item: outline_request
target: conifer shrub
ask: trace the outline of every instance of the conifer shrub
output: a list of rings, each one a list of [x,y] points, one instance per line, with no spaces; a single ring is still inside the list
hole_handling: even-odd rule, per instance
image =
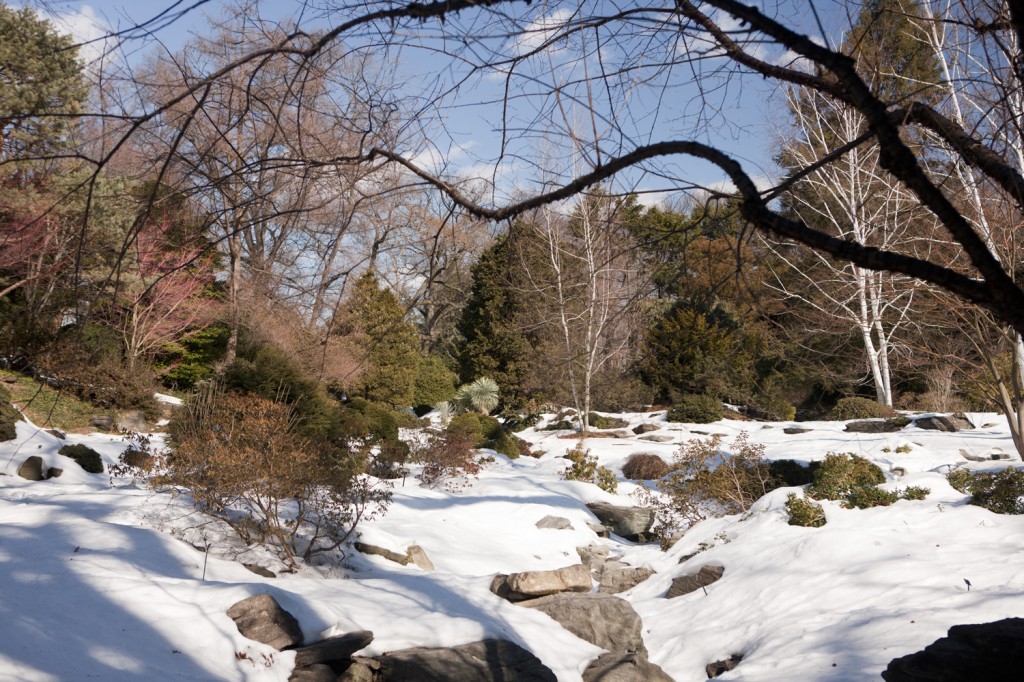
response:
[[[12,405],[11,395],[6,388],[0,385],[0,441],[14,440],[17,436],[15,423],[21,418],[20,412]]]
[[[904,490],[888,491],[878,488],[877,484],[885,482],[885,475],[878,466],[856,455],[829,453],[814,471],[814,480],[807,490],[808,495],[815,499],[824,499],[841,501],[843,507],[864,509],[880,506],[888,506],[901,499],[922,500],[929,494],[930,489],[913,486]]]
[[[585,449],[581,441],[572,449],[567,452],[565,456],[571,463],[563,474],[564,480],[588,482],[596,485],[607,492],[615,494],[617,490],[618,481],[613,472],[606,467],[599,465],[595,456],[590,455],[589,449]]]
[[[158,378],[164,386],[181,390],[193,389],[197,383],[213,378],[215,364],[226,354],[230,330],[226,325],[218,324],[194,332],[177,341],[166,345],[161,351],[157,359]]]
[[[812,500],[790,493],[784,506],[788,515],[788,525],[817,528],[826,525],[826,518],[822,506]]]
[[[622,468],[623,477],[633,480],[654,480],[659,479],[668,474],[671,468],[662,458],[652,453],[636,453],[629,456]]]
[[[967,469],[959,468],[952,470],[947,476],[950,485],[958,491],[972,496],[970,503],[1000,514],[1024,514],[1024,470],[1010,467],[998,472],[974,472]]]
[[[774,395],[767,395],[758,399],[752,409],[755,417],[770,421],[793,421],[796,417],[796,407],[790,403],[783,397]]]
[[[876,401],[861,397],[847,397],[839,400],[829,414],[829,419],[833,421],[842,421],[879,418],[888,418],[893,416],[892,408],[881,404]]]
[[[444,363],[442,359],[433,355],[420,357],[418,366],[413,395],[413,405],[420,406],[432,406],[442,402],[451,401],[456,395],[456,376]]]
[[[63,446],[58,450],[58,454],[71,458],[84,470],[89,473],[103,473],[104,469],[103,463],[100,454],[91,448],[83,444],[73,444]]]
[[[700,394],[689,394],[682,397],[668,412],[666,417],[667,421],[673,422],[696,423],[700,424],[711,423],[722,419],[724,415],[724,409],[721,401],[711,396]]]
[[[167,457],[163,468],[151,479],[155,485],[168,486],[190,496],[197,509],[226,523],[244,543],[270,546],[291,568],[320,554],[333,552],[351,537],[359,521],[383,514],[390,500],[390,486],[363,474],[366,462],[362,454],[336,447],[327,438],[304,435],[293,407],[257,396],[208,390],[195,395],[171,421],[177,448]]]

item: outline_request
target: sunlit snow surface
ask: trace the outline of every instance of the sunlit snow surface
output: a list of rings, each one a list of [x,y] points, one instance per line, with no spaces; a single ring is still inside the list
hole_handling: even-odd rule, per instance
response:
[[[743,653],[743,663],[720,680],[876,680],[890,659],[919,650],[959,623],[983,622],[1024,614],[1024,517],[1000,516],[967,504],[939,472],[966,461],[959,451],[985,456],[995,448],[1015,453],[1004,421],[993,414],[971,415],[979,430],[949,434],[910,428],[895,434],[845,434],[843,422],[800,423],[812,432],[789,436],[781,430],[789,424],[724,421],[709,425],[666,424],[662,413],[623,415],[632,425],[652,421],[675,441],[658,444],[630,438],[589,439],[585,446],[616,473],[632,452],[654,452],[669,460],[681,441],[719,433],[727,446],[740,430],[765,445],[768,458],[821,459],[827,452],[850,452],[869,457],[890,473],[888,486],[924,485],[932,490],[927,500],[871,510],[845,510],[825,502],[828,524],[819,530],[788,526],[783,506],[789,488],[767,495],[749,515],[710,520],[693,527],[668,553],[650,545],[598,539],[585,523],[593,519],[582,503],[600,499],[629,505],[635,484],[623,480],[615,497],[589,484],[561,481],[562,454],[577,442],[558,437],[566,432],[522,432],[542,457],[509,461],[499,455],[459,494],[420,488],[412,475],[396,487],[393,507],[385,517],[362,526],[362,540],[401,552],[412,543],[423,547],[437,570],[429,572],[350,552],[346,569],[321,567],[265,580],[241,566],[241,561],[282,569],[267,551],[245,547],[192,511],[186,500],[86,473],[56,451],[67,442],[83,442],[100,451],[108,464],[115,462],[125,442],[110,435],[70,436],[64,441],[23,422],[18,425],[19,440],[0,444],[0,587],[0,680],[120,680],[165,679],[287,680],[294,658],[242,637],[224,611],[247,595],[268,591],[298,618],[307,639],[364,628],[375,632],[367,656],[412,646],[451,646],[490,637],[514,640],[534,653],[563,680],[576,680],[600,650],[568,633],[543,614],[502,601],[487,589],[494,573],[555,568],[579,562],[575,547],[602,541],[631,565],[652,567],[659,573],[624,595],[643,617],[645,642],[651,659],[677,680],[704,680],[706,663]],[[670,600],[663,599],[673,576],[694,572],[705,562],[725,566],[725,577],[703,591]],[[19,464],[32,454],[65,471],[61,478],[32,483],[15,476]],[[535,522],[549,514],[569,518],[574,530],[539,530]],[[681,565],[679,558],[711,546]]]

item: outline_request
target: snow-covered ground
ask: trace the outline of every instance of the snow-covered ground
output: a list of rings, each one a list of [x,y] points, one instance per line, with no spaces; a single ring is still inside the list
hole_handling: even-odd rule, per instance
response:
[[[761,500],[749,514],[706,521],[693,527],[671,550],[598,538],[585,522],[594,520],[583,503],[600,499],[628,506],[635,483],[622,481],[615,496],[590,484],[562,481],[563,453],[577,443],[554,432],[528,430],[520,434],[545,455],[510,461],[499,455],[460,493],[421,489],[413,477],[398,483],[388,515],[361,527],[363,541],[402,552],[412,543],[423,547],[437,570],[428,571],[350,552],[350,567],[259,577],[233,558],[277,568],[267,552],[244,552],[191,511],[187,501],[86,473],[56,451],[69,441],[87,443],[113,464],[125,443],[107,435],[69,436],[67,442],[22,422],[16,440],[0,446],[0,574],[0,680],[169,679],[286,680],[295,657],[243,638],[224,611],[243,597],[267,591],[298,619],[308,639],[365,628],[376,635],[367,656],[413,646],[451,646],[491,637],[513,640],[533,652],[564,681],[576,680],[600,650],[566,632],[544,614],[508,603],[488,591],[494,573],[556,568],[580,562],[575,547],[605,542],[630,565],[654,568],[658,574],[623,595],[641,615],[649,657],[678,681],[705,680],[705,664],[740,653],[744,661],[722,680],[873,680],[892,658],[917,651],[959,623],[984,622],[1024,613],[1024,517],[997,515],[966,503],[941,475],[950,465],[969,464],[959,451],[985,456],[995,448],[1015,453],[1005,423],[994,414],[971,415],[979,430],[945,434],[912,428],[893,434],[850,434],[837,422],[800,423],[810,433],[785,435],[785,424],[727,421],[701,426],[664,423],[663,413],[621,415],[633,425],[652,421],[674,442],[657,444],[630,437],[587,440],[591,453],[617,473],[630,453],[651,451],[669,460],[681,441],[723,433],[726,446],[741,430],[765,445],[768,458],[821,459],[828,452],[855,452],[880,464],[894,486],[921,485],[932,489],[926,501],[900,501],[891,507],[848,511],[826,501],[827,526],[817,529],[788,526],[783,504],[790,489],[780,489]],[[705,562],[725,566],[725,576],[705,590],[670,600],[663,598],[673,577],[694,572]],[[31,483],[15,475],[20,463],[32,454],[65,471],[61,478]],[[570,518],[574,530],[540,530],[535,522],[549,514]],[[976,469],[1020,464],[1016,457],[1008,463],[969,465]]]

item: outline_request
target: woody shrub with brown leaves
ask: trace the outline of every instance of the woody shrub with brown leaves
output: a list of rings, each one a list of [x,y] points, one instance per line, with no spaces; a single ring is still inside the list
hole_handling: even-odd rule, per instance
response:
[[[251,395],[223,394],[211,389],[187,404],[173,428],[177,447],[153,482],[178,489],[190,495],[198,509],[227,523],[245,544],[264,544],[276,550],[283,561],[294,568],[313,557],[340,548],[352,534],[358,522],[384,512],[390,499],[390,486],[363,476],[364,458],[338,448],[327,441],[297,434],[295,413],[290,406]]]
[[[430,434],[425,442],[413,448],[411,459],[423,465],[417,477],[423,486],[433,489],[442,486],[452,492],[457,492],[469,485],[469,479],[477,476],[480,470],[480,466],[476,459],[474,448],[480,437],[476,422],[453,419],[448,428],[440,433]]]

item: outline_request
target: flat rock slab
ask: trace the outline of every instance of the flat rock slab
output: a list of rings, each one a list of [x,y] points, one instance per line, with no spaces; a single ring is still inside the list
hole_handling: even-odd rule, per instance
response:
[[[648,423],[644,423],[636,426],[632,429],[633,433],[637,435],[641,435],[656,431],[660,429],[659,425]]]
[[[644,656],[637,654],[628,654],[606,653],[593,661],[583,673],[583,682],[673,682],[673,678],[669,676],[658,666],[652,663]]]
[[[646,567],[617,567],[606,563],[601,573],[599,592],[613,594],[624,592],[643,582],[656,573],[654,570]]]
[[[639,437],[639,440],[648,441],[648,442],[665,443],[670,442],[674,440],[673,436],[665,434],[647,434]]]
[[[948,416],[936,416],[919,418],[914,421],[914,425],[922,429],[931,430],[935,430],[943,432],[957,432],[965,430],[974,430],[973,424],[965,418],[955,415]]]
[[[295,668],[303,668],[317,664],[339,661],[349,661],[354,653],[368,646],[373,641],[373,633],[369,631],[358,631],[328,638],[310,645],[293,649],[296,653]]]
[[[536,526],[539,529],[572,530],[573,527],[569,519],[563,517],[551,515],[548,515],[537,521]]]
[[[303,638],[299,624],[293,616],[281,607],[273,597],[267,594],[260,594],[247,598],[236,603],[227,610],[227,614],[235,623],[240,633],[245,637],[268,645],[280,650],[302,644]]]
[[[670,599],[690,593],[707,586],[719,580],[724,574],[724,567],[713,565],[703,565],[697,574],[680,576],[674,579],[669,590],[665,596]]]
[[[576,636],[611,652],[621,654],[634,653],[646,657],[647,653],[642,636],[642,621],[629,602],[609,594],[589,594],[558,594],[522,602],[517,605],[537,610],[546,614]]]
[[[857,433],[890,433],[902,430],[905,427],[897,422],[892,422],[885,420],[860,420],[858,421],[852,421],[847,424],[843,431]]]
[[[644,507],[621,507],[602,502],[593,502],[586,505],[589,510],[596,516],[602,524],[610,528],[611,532],[629,540],[636,541],[641,540],[647,534],[654,522],[654,514],[652,510]]]
[[[814,430],[809,428],[795,427],[785,427],[783,430],[784,433],[790,435],[797,435],[811,432]]]
[[[888,682],[962,682],[968,680],[986,680],[999,681],[1020,680],[1024,667],[1024,618],[1010,618],[985,624],[957,625],[949,629],[947,637],[941,638],[921,651],[893,660],[882,674],[882,678]]]
[[[592,581],[590,569],[582,563],[567,567],[548,571],[531,571],[510,574],[507,579],[508,588],[513,592],[530,597],[538,597],[563,592],[589,592],[592,587]]]
[[[375,660],[376,665],[368,666],[364,664],[359,667],[374,669],[374,682],[557,682],[555,675],[533,654],[512,642],[501,640],[484,640],[456,647],[431,649],[423,648],[407,649],[389,653]],[[361,680],[359,671],[354,671],[351,677],[342,676],[340,680]]]

